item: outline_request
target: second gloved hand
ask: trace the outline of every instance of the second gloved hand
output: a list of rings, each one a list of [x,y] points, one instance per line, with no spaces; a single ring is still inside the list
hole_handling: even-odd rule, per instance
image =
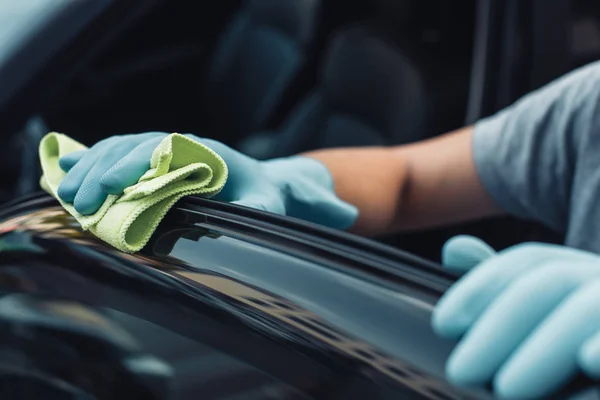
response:
[[[357,218],[358,212],[355,207],[339,199],[334,192],[332,179],[327,168],[318,161],[305,157],[293,157],[260,162],[246,156],[217,141],[199,138],[193,135],[186,135],[210,148],[222,157],[228,166],[229,174],[225,187],[214,199],[229,202],[283,215],[287,215],[339,229],[349,228]],[[149,168],[153,151],[167,134],[160,132],[115,136],[106,139],[86,150],[65,156],[60,161],[60,167],[68,173],[59,187],[58,195],[66,202],[73,203],[76,210],[83,215],[95,214],[109,194],[121,194],[125,188],[136,183]]]
[[[435,309],[432,322],[435,331],[445,337],[461,340],[449,358],[446,369],[449,380],[458,385],[478,386],[493,382],[495,394],[502,398],[532,398],[545,397],[561,387],[580,370],[594,378],[600,378],[600,256],[562,246],[534,243],[521,244],[497,253],[476,238],[462,236],[451,239],[445,246],[443,257],[451,270],[464,272],[474,267],[442,297]]]

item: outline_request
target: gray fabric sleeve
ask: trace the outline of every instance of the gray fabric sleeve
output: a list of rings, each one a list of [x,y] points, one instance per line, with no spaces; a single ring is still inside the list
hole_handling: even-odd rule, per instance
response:
[[[559,231],[567,230],[574,177],[579,160],[584,154],[592,152],[600,158],[600,143],[593,149],[586,149],[584,145],[591,134],[599,135],[596,116],[600,85],[600,61],[576,70],[526,96],[501,112],[480,121],[475,126],[473,140],[473,157],[483,185],[500,207],[512,214],[525,219],[537,220]]]

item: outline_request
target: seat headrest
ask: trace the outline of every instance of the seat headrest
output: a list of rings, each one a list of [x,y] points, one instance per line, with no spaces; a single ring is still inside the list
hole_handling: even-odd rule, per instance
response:
[[[346,29],[337,33],[330,47],[321,79],[326,100],[329,106],[336,112],[354,116],[381,132],[394,143],[414,140],[412,133],[420,131],[425,113],[426,92],[427,88],[421,70],[411,57],[395,45],[368,27],[360,25]]]
[[[248,0],[247,5],[250,18],[256,23],[267,26],[280,31],[292,37],[300,43],[306,43],[312,41],[317,33],[316,30],[321,17],[322,9],[322,0]]]

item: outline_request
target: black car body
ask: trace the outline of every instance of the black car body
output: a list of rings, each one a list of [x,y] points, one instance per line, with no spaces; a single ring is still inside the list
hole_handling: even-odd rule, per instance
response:
[[[419,398],[462,398],[466,393],[449,386],[443,379],[443,360],[453,344],[440,341],[428,328],[431,305],[448,284],[449,278],[435,266],[359,239],[247,210],[231,213],[232,207],[203,200],[188,199],[171,212],[142,254],[126,255],[81,232],[72,218],[46,196],[39,196],[4,210],[0,227],[2,256],[3,291],[49,302],[60,300],[81,305],[87,310],[104,310],[104,317],[128,332],[152,357],[158,353],[175,371],[172,381],[174,398],[201,392],[208,398],[226,398],[235,394],[266,399],[273,390],[282,398],[296,398],[295,391],[303,393],[297,398]],[[73,345],[73,352],[80,352],[81,362],[48,360],[32,351],[26,363],[51,376],[69,373],[67,382],[76,386],[78,370],[87,377],[90,394],[98,394],[104,382],[80,365],[115,361],[90,356],[86,346]],[[47,336],[35,321],[12,321],[6,317],[5,326],[31,325]],[[69,325],[56,318],[57,341],[70,330]],[[19,335],[8,334],[3,343],[16,343]],[[7,363],[3,367],[7,370],[20,365]],[[24,353],[31,344],[22,342]]]
[[[240,0],[214,2],[201,13],[193,13],[186,1],[40,0],[16,15],[1,15],[19,23],[0,25],[0,36],[11,26],[19,28],[19,40],[6,52],[0,51],[0,124],[5,145],[0,148],[0,201],[11,200],[0,207],[0,398],[74,399],[150,398],[264,399],[268,398],[373,399],[423,398],[442,399],[491,397],[489,389],[467,390],[453,387],[444,379],[444,363],[455,343],[436,337],[429,326],[433,304],[456,279],[436,264],[374,241],[235,206],[193,198],[182,200],[168,215],[144,251],[133,256],[118,252],[86,233],[48,196],[35,193],[40,173],[36,160],[38,139],[50,129],[62,131],[90,144],[108,135],[157,129],[201,133],[193,83],[227,16]],[[565,12],[568,1],[473,1],[452,4],[442,0],[413,1],[419,11],[418,24],[388,12],[395,0],[329,0],[331,22],[361,17],[363,11],[380,8],[411,26],[410,39],[446,59],[460,57],[461,90],[440,90],[437,94],[459,110],[444,129],[455,128],[497,111],[524,93],[597,56],[593,51],[574,59],[568,39],[571,14]],[[439,258],[440,244],[453,233],[469,231],[464,226],[452,230],[380,239],[433,260]],[[521,221],[486,222],[470,229],[499,248],[531,237]],[[598,398],[592,382],[580,379],[556,397],[582,396]],[[579,10],[584,15],[594,2],[578,0]],[[454,54],[454,41],[463,52]]]
[[[429,327],[433,304],[455,279],[439,266],[368,240],[297,221],[203,199],[187,198],[172,210],[141,254],[125,255],[80,230],[76,222],[53,199],[41,194],[23,200],[0,211],[0,336],[0,391],[19,398],[37,398],[45,384],[57,392],[81,391],[94,398],[199,398],[254,398],[383,399],[416,398],[443,399],[492,398],[486,390],[466,390],[453,387],[444,378],[444,362],[455,343],[438,338]],[[581,380],[567,389],[569,393],[590,387],[591,383]]]

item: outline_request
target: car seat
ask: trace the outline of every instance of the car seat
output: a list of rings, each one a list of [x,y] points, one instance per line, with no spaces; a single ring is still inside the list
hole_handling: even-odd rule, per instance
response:
[[[383,145],[408,143],[432,136],[441,130],[448,112],[439,105],[440,94],[445,92],[439,88],[439,81],[416,55],[401,47],[384,31],[367,22],[340,30],[332,40],[327,52],[319,83],[314,91],[295,108],[277,131],[256,133],[241,142],[238,147],[240,151],[260,159],[286,156],[312,149],[333,147]],[[439,118],[433,118],[434,114],[439,114]]]
[[[313,61],[320,31],[321,0],[247,0],[241,10],[237,12],[219,40],[211,63],[208,70],[203,108],[210,119],[208,129],[220,139],[227,142],[227,136],[240,137],[267,127],[283,98],[288,95],[307,66]]]

